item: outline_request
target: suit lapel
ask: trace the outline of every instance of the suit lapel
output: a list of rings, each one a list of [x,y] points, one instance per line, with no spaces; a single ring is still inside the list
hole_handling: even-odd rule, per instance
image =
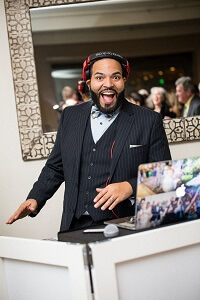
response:
[[[76,149],[76,171],[79,172],[80,163],[82,148],[84,135],[87,124],[87,121],[89,117],[91,109],[92,103],[90,100],[86,105],[82,104],[80,105],[80,109],[77,114],[77,126],[75,130]],[[78,176],[77,177],[78,179]]]
[[[119,118],[119,127],[118,125],[115,141],[113,153],[111,168],[110,173],[110,180],[112,177],[114,172],[121,153],[122,151],[127,138],[130,131],[134,122],[134,105],[130,103],[127,101],[125,101],[122,110],[120,111]]]

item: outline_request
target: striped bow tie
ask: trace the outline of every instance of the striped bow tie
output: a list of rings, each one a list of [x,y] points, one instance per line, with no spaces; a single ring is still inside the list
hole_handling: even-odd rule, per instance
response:
[[[97,105],[93,105],[92,107],[91,114],[93,119],[98,118],[99,116],[103,114],[108,120],[111,120],[114,114],[113,113],[111,114],[105,114],[100,111],[99,110],[96,106]]]

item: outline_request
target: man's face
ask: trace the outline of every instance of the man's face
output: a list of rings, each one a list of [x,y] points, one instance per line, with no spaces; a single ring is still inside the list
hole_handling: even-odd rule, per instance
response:
[[[96,61],[91,68],[91,79],[87,80],[87,84],[91,91],[91,95],[94,102],[97,106],[99,110],[105,113],[109,113],[113,112],[122,104],[124,97],[124,87],[126,79],[122,77],[122,68],[119,62],[113,59],[107,58]]]
[[[178,99],[179,102],[183,104],[185,104],[189,99],[192,95],[191,91],[190,89],[186,91],[184,89],[182,85],[183,84],[180,84],[176,86],[176,95]]]

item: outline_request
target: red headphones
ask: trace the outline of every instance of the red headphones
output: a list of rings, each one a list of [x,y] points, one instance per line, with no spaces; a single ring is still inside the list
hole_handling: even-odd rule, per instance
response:
[[[82,73],[82,77],[83,81],[90,79],[90,69],[93,63],[98,60],[105,58],[110,58],[116,60],[121,64],[122,68],[122,73],[123,77],[126,77],[127,79],[130,72],[130,66],[127,60],[120,55],[115,53],[109,52],[100,52],[91,55],[84,61],[83,66]]]
[[[82,93],[85,94],[86,90],[87,89],[88,89],[85,81],[81,80],[79,80],[78,83],[78,92],[82,94]]]

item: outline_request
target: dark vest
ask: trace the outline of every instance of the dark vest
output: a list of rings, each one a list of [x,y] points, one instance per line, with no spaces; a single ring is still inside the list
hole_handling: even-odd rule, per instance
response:
[[[75,216],[78,218],[86,211],[90,214],[94,221],[97,221],[114,217],[112,212],[108,210],[102,212],[101,208],[94,208],[94,204],[93,200],[97,194],[96,189],[97,187],[101,188],[105,187],[109,180],[110,173],[112,145],[115,140],[118,119],[117,117],[114,121],[98,141],[95,145],[93,138],[91,130],[90,119],[88,120],[85,133],[84,138],[81,157],[81,167],[79,181],[79,192],[76,210]]]

